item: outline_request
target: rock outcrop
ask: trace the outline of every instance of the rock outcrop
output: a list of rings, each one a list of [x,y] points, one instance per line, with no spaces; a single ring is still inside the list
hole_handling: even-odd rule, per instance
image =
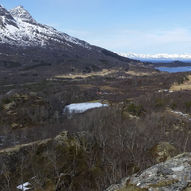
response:
[[[174,156],[176,156],[177,152],[176,148],[174,146],[167,142],[161,142],[151,148],[151,153],[153,160],[154,158],[157,163],[163,162],[167,160],[168,160]]]
[[[159,191],[186,191],[191,190],[191,153],[184,153],[182,154],[177,156],[164,162],[160,163],[149,168],[143,171],[142,173],[138,174],[134,174],[133,176],[123,179],[121,183],[120,184],[112,185],[104,191]]]

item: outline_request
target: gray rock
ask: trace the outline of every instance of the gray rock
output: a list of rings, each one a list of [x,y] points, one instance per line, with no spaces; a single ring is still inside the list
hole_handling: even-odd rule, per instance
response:
[[[140,174],[135,174],[131,177],[128,180],[128,182],[114,186],[110,187],[110,189],[105,191],[128,191],[132,190],[132,184],[134,188],[134,190],[138,190],[159,191],[182,191],[186,189],[188,190],[189,186],[191,182],[191,153],[184,153],[182,154],[177,156],[171,159],[153,166],[145,170]]]

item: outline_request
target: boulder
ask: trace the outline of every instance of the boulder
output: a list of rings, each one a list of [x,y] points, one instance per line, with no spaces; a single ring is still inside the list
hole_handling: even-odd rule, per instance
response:
[[[130,190],[144,191],[187,191],[191,190],[191,153],[184,153],[182,154],[177,156],[166,161],[153,166],[145,170],[141,173],[140,174],[136,174],[126,179],[122,179],[126,181],[121,183],[116,185],[114,185],[110,186],[109,188],[104,191],[132,191]]]
[[[177,150],[174,146],[167,142],[161,142],[151,148],[150,152],[151,152],[152,157],[157,163],[166,161],[167,160],[171,158],[177,154]]]

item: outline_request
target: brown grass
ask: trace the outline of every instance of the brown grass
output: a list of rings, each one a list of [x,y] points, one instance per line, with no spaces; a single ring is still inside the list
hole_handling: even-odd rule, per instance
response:
[[[113,73],[117,71],[113,70],[104,69],[101,71],[97,72],[93,72],[84,74],[82,73],[75,74],[59,75],[58,75],[53,78],[60,79],[69,79],[84,78],[82,79],[94,76],[105,76]]]
[[[131,70],[130,70],[127,72],[125,73],[133,76],[150,76],[156,74],[156,72],[139,72]]]
[[[100,89],[102,91],[110,91],[108,92],[118,91],[119,94],[121,91],[120,92],[119,88],[112,87],[108,85],[105,85],[101,86],[103,85],[99,85],[95,86],[97,85],[87,84],[81,84],[77,86],[81,87],[79,88],[87,89],[96,88],[96,87]]]
[[[18,152],[21,148],[28,147],[36,145],[45,144],[53,139],[50,138],[48,138],[43,140],[31,142],[26,144],[16,145],[16,146],[4,149],[2,149],[0,150],[0,154],[3,153],[7,153]]]
[[[170,90],[175,91],[187,90],[191,90],[191,75],[189,75],[187,76],[189,80],[186,81],[182,84],[174,83],[170,88]]]

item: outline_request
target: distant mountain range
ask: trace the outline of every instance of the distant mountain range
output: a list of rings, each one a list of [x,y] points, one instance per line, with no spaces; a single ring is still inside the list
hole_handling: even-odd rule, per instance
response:
[[[133,59],[135,59],[143,61],[162,62],[167,62],[178,61],[191,62],[191,54],[144,54],[128,53],[122,53],[119,55]]]
[[[30,14],[30,13],[21,6],[19,6],[11,10],[7,10],[2,6],[0,6],[0,67],[15,68],[26,71],[30,69],[40,73],[47,72],[51,73],[55,72],[58,73],[71,72],[76,70],[78,71],[87,72],[99,70],[105,68],[123,66],[128,68],[128,63],[133,61],[132,60],[124,57],[100,47],[94,46],[86,42],[70,36],[67,34],[58,31],[52,27],[38,23]]]

